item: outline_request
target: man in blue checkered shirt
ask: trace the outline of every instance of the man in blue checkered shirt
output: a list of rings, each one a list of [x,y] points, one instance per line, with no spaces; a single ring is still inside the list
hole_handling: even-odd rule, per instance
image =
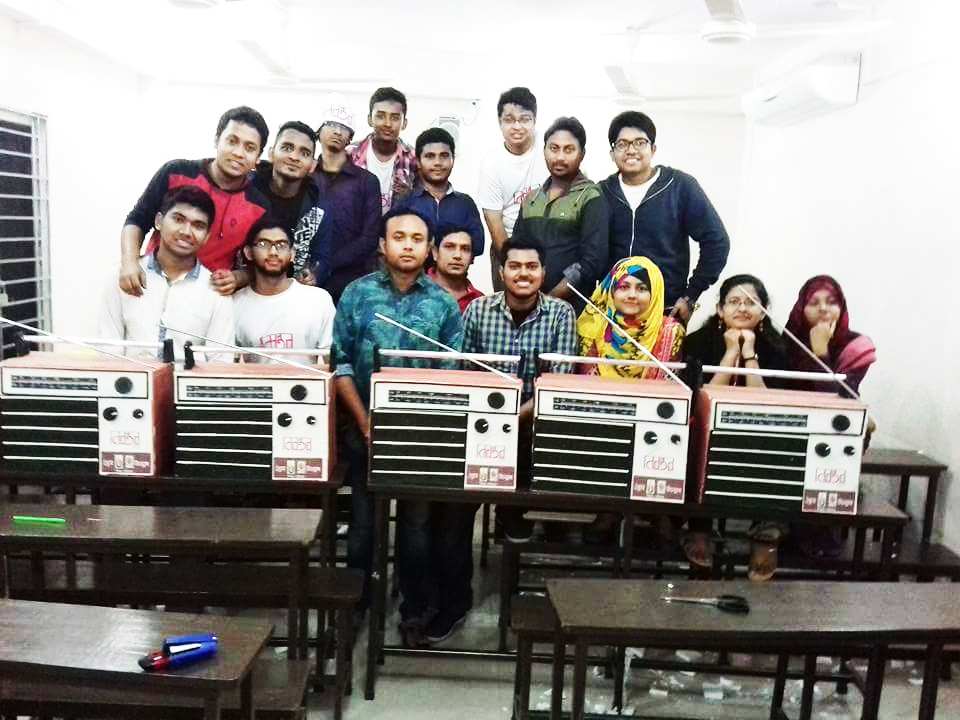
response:
[[[518,477],[523,483],[529,480],[532,437],[533,403],[533,383],[536,370],[533,361],[534,353],[548,353],[576,354],[576,339],[575,312],[568,302],[542,294],[541,290],[546,274],[544,249],[535,240],[514,238],[506,242],[501,250],[504,290],[489,296],[476,299],[468,306],[464,318],[463,351],[468,352],[523,355],[527,358],[523,371],[523,388],[518,441]],[[498,508],[497,515],[509,540],[519,542],[530,538],[531,524],[522,518],[523,508]],[[573,369],[567,364],[558,364],[550,369],[555,372],[569,372]]]

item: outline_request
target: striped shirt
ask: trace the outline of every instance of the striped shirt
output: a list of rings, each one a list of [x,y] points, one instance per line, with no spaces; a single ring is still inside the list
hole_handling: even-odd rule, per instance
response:
[[[576,354],[575,314],[570,304],[565,301],[540,294],[538,304],[519,326],[515,324],[502,292],[479,298],[470,303],[464,316],[464,352],[488,353],[524,356],[523,379],[523,402],[532,397],[535,374],[534,354],[552,352],[572,355]],[[557,364],[551,369],[555,372],[572,372],[570,364]],[[510,372],[516,368],[505,367],[500,369]]]

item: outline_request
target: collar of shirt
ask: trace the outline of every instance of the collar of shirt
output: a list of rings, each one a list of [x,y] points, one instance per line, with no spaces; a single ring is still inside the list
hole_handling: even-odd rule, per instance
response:
[[[432,280],[434,280],[437,274],[436,271],[436,267],[432,267],[426,270],[425,275]],[[465,279],[466,281],[466,289],[468,294],[473,293],[479,292],[472,284],[469,279]]]
[[[422,182],[419,179],[412,191],[412,195],[427,195],[435,200],[437,199],[433,196]],[[452,184],[448,182],[444,197],[456,194],[453,189]]]
[[[543,305],[543,292],[538,293],[537,304],[520,325],[517,329],[526,325],[537,321],[542,313]],[[505,300],[505,292],[495,293],[493,302],[496,307],[499,307],[504,316],[509,319],[511,323],[515,325],[512,313]]]
[[[393,283],[392,278],[388,271],[380,269],[375,272],[376,280],[383,285],[389,285],[393,290],[399,294],[399,291]],[[424,272],[421,271],[411,286],[411,291],[415,288],[424,288],[430,282],[427,278]]]
[[[170,282],[169,278],[163,270],[157,259],[157,252],[155,251],[147,256],[147,269],[159,275],[168,282]],[[181,280],[189,279],[194,281],[199,277],[201,265],[195,258],[195,263],[193,267]]]

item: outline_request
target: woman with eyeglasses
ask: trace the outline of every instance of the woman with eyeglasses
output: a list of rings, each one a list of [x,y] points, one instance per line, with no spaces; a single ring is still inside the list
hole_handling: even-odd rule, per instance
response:
[[[764,308],[769,308],[769,295],[763,283],[754,275],[740,274],[729,277],[722,283],[715,315],[711,316],[702,327],[687,337],[684,347],[686,358],[699,360],[702,364],[733,368],[787,369],[788,363],[782,338],[765,315]],[[762,581],[770,579],[776,570],[778,544],[786,533],[786,525],[761,521],[750,528],[751,552],[749,574],[751,580]],[[681,541],[686,555],[692,564],[702,567],[711,567],[714,549],[710,537],[712,522],[691,520],[688,526],[690,531]],[[784,386],[775,379],[718,372],[714,374],[704,374],[704,382],[714,385],[744,385],[757,387]]]

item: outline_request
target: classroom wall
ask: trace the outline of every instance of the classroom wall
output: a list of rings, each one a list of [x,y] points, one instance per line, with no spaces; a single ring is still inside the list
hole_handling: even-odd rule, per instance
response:
[[[960,305],[953,282],[960,259],[960,218],[955,211],[960,150],[955,124],[960,98],[955,74],[960,62],[955,44],[940,40],[934,21],[945,27],[955,26],[941,13],[929,25],[903,24],[889,46],[870,49],[864,55],[864,82],[859,103],[853,108],[785,128],[749,127],[740,234],[727,271],[753,271],[769,284],[775,314],[784,320],[804,279],[825,272],[837,277],[847,293],[852,328],[872,336],[878,347],[878,359],[861,388],[878,423],[875,445],[921,449],[955,468],[960,466],[960,448],[952,434],[960,424],[960,397],[954,377],[956,356],[960,348],[955,330]],[[960,548],[960,486],[948,482],[943,485],[938,510],[944,541]],[[921,513],[916,493],[911,507],[916,518]]]

